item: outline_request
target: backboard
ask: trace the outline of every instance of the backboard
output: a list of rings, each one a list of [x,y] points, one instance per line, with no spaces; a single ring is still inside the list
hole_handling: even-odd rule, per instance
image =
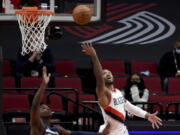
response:
[[[55,14],[52,18],[51,22],[58,23],[66,23],[66,24],[70,23],[74,23],[74,21],[72,15],[72,11],[75,6],[80,5],[86,5],[91,8],[93,15],[91,19],[91,23],[102,21],[104,12],[105,0],[2,0],[2,6],[0,10],[0,23],[7,22],[16,22],[17,20],[15,14],[14,16],[15,11],[19,10],[20,9],[24,6],[38,6],[39,9],[42,10],[54,11],[55,13]]]

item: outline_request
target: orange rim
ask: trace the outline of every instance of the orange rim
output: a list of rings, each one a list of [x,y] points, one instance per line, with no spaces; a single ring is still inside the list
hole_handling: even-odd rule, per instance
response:
[[[38,10],[38,7],[24,7],[20,10],[15,12],[16,15],[19,15],[17,14],[22,15],[54,15],[54,12],[52,11],[50,11]]]

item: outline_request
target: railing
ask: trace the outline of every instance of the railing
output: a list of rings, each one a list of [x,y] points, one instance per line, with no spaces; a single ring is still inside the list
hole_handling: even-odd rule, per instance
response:
[[[96,130],[97,128],[95,125],[97,121],[94,121],[101,119],[102,122],[102,119],[98,116],[101,116],[101,112],[100,111],[90,107],[87,105],[93,104],[97,105],[98,101],[88,101],[80,102],[79,99],[79,94],[78,90],[71,88],[47,88],[47,92],[48,96],[47,97],[47,101],[50,102],[50,100],[49,100],[51,95],[56,95],[60,96],[71,102],[75,105],[74,114],[76,128],[81,127],[81,123],[79,123],[80,118],[82,118],[83,123],[82,124],[83,129],[86,130]],[[147,111],[152,112],[156,111],[155,110],[154,108],[158,109],[159,111],[159,115],[162,119],[166,119],[167,120],[172,118],[173,119],[179,120],[180,118],[179,114],[180,114],[178,107],[179,108],[180,107],[180,103],[172,103],[168,104],[165,108],[167,110],[163,110],[163,105],[157,102],[135,102],[132,104],[139,105],[137,104],[144,106],[141,108],[147,109]],[[31,90],[36,92],[37,88],[5,88],[7,89],[3,89],[3,91],[11,91],[13,90],[20,91],[20,90],[27,91]],[[63,91],[69,91],[74,94],[76,95],[75,99],[72,99],[68,97],[64,96],[64,94],[60,93]],[[175,109],[175,111],[174,112],[170,112],[170,109],[173,105]],[[35,93],[27,93],[19,92],[18,94],[25,94],[30,95]],[[80,115],[79,109],[81,106],[83,109],[82,115],[81,113]],[[18,93],[9,93],[7,92],[9,94],[16,94]],[[148,106],[147,108],[145,107]],[[6,92],[4,93],[6,94]],[[63,123],[62,121],[61,123]],[[71,123],[70,121],[69,123]]]
[[[101,112],[98,111],[86,105],[85,106],[85,102],[80,102],[79,99],[79,95],[77,95],[75,100],[72,99],[63,95],[63,94],[56,92],[52,91],[54,92],[50,92],[47,96],[47,100],[50,104],[50,96],[55,95],[56,95],[60,96],[73,103],[74,105],[75,103],[75,107],[73,116],[74,116],[76,120],[76,125],[77,123],[76,127],[80,128],[82,124],[82,129],[85,130],[96,130],[94,126],[95,126],[95,122],[94,119],[97,115],[101,115]],[[80,107],[83,107],[83,111],[81,115],[81,112],[79,110]],[[81,120],[81,117],[83,122],[82,122],[80,125],[79,120]],[[87,105],[87,102],[93,103],[91,101],[87,101],[86,103]]]

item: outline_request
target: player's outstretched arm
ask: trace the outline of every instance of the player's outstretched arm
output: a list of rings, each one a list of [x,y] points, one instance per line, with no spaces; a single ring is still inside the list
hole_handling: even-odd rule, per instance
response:
[[[102,89],[103,92],[105,86],[104,85],[104,81],[102,75],[102,67],[100,63],[97,55],[96,52],[91,43],[83,43],[82,48],[82,50],[85,54],[90,56],[93,64],[93,69],[95,76],[97,84],[96,84],[99,89]]]
[[[93,69],[96,80],[96,91],[99,101],[102,106],[105,106],[109,104],[109,102],[108,93],[106,89],[105,84],[103,77],[103,70],[98,57],[96,53],[96,50],[93,48],[92,43],[83,43],[82,46],[82,52],[86,53],[85,54],[90,56],[93,64]]]
[[[126,100],[125,106],[125,110],[126,110],[134,115],[139,117],[148,119],[152,124],[152,127],[155,128],[160,128],[158,127],[162,126],[162,120],[157,116],[158,112],[156,112],[152,114],[147,112],[136,106],[132,104],[128,101]]]
[[[31,117],[30,122],[32,128],[35,127],[39,129],[43,128],[42,127],[42,123],[40,119],[40,104],[44,95],[45,90],[48,84],[50,78],[50,74],[47,74],[47,69],[44,65],[43,70],[43,75],[42,82],[40,87],[36,93],[33,100],[31,110],[31,115],[30,113]]]

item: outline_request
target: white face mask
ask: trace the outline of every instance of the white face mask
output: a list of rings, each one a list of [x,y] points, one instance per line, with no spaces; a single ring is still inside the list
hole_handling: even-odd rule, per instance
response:
[[[180,54],[180,49],[175,48],[176,53],[179,54]]]

